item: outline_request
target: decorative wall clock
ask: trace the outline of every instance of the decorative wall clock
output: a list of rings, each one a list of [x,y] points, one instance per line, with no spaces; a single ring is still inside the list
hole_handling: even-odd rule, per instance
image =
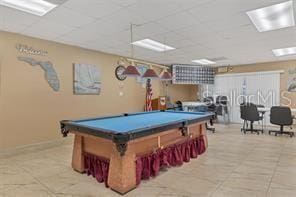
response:
[[[125,71],[125,67],[121,65],[118,65],[115,70],[115,75],[118,80],[122,81],[126,79],[127,77],[128,76],[124,76],[123,73]]]

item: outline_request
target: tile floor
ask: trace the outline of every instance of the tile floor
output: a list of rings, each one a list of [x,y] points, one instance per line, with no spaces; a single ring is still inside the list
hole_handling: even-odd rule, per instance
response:
[[[145,196],[149,197],[156,196],[172,196],[176,197],[199,196],[226,197],[237,196],[241,197],[262,196],[277,196],[281,197],[296,196],[296,138],[291,138],[284,136],[275,137],[266,134],[260,135],[252,134],[242,135],[239,130],[239,125],[217,125],[217,131],[215,134],[209,133],[209,147],[206,153],[202,156],[181,167],[173,168],[161,173],[158,177],[141,183],[139,187],[125,195],[126,197],[137,196]],[[74,196],[93,196],[104,197],[121,196],[116,193],[104,187],[104,184],[98,184],[94,178],[74,172],[70,167],[72,146],[72,138],[67,138],[62,142],[45,146],[42,148],[26,148],[22,150],[13,151],[0,155],[0,196],[16,196],[27,197],[59,196],[63,197]]]

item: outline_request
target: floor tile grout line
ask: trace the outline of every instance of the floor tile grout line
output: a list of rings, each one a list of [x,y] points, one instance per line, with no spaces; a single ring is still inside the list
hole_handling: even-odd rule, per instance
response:
[[[281,159],[284,148],[286,146],[287,142],[287,140],[284,145],[284,146],[282,146],[279,158],[278,159],[276,167],[275,167],[271,178],[269,184],[268,188],[266,192],[266,196],[267,196],[270,189],[271,184],[277,169],[279,164],[280,160]]]
[[[216,180],[214,185],[205,190],[207,193],[203,196],[212,196],[219,195],[220,191],[226,195],[233,192],[237,189],[255,194],[260,188],[258,190],[249,186],[245,187],[240,185],[232,187],[232,185],[227,185],[228,181],[233,181],[232,177],[236,178],[237,177],[244,179],[250,177],[245,173],[252,173],[260,175],[261,170],[254,172],[253,169],[267,167],[268,171],[262,171],[262,174],[268,175],[264,180],[264,189],[261,194],[262,196],[272,194],[269,192],[275,192],[273,183],[276,178],[277,172],[280,172],[281,165],[291,164],[295,160],[286,159],[285,151],[292,147],[293,150],[296,141],[280,137],[276,138],[272,136],[268,137],[268,135],[258,137],[255,135],[242,136],[236,129],[228,129],[225,127],[220,133],[211,136],[210,139],[212,144],[208,156],[199,163],[206,166],[209,171],[217,169],[220,165],[229,166],[217,180],[216,177],[220,174],[215,173],[211,173],[204,178],[200,177],[198,178],[211,182],[210,180]],[[24,178],[28,174],[35,179],[29,182],[35,182],[36,186],[40,184],[40,191],[46,192],[50,196],[62,196],[65,195],[54,188],[58,187],[60,190],[60,185],[54,186],[43,180],[43,176],[47,178],[47,175],[55,176],[50,172],[43,175],[43,170],[37,167],[38,174],[34,173],[36,169],[35,165],[33,166],[22,165],[23,161],[30,163],[30,158],[25,155],[25,157],[6,158],[3,163],[4,167],[13,162],[12,170],[21,170],[26,169],[26,173],[24,170]],[[199,196],[190,193],[174,192],[168,192],[172,195],[177,196]],[[52,152],[38,152],[39,155],[45,153],[46,158],[49,154],[51,160]],[[70,162],[62,158],[60,159],[57,158],[59,163]],[[243,176],[233,176],[237,173],[242,173]],[[198,168],[198,165],[193,165],[194,169]],[[166,194],[161,195],[161,191],[156,194],[162,196]],[[64,154],[70,154],[70,150]],[[249,180],[257,180],[256,177]],[[59,181],[60,177],[56,177],[57,181]],[[136,191],[142,192],[140,188]],[[261,156],[267,159],[260,159]],[[170,185],[164,182],[163,185]],[[177,189],[174,191],[179,191],[182,189]],[[191,190],[184,189],[186,192]],[[137,194],[147,194],[145,193],[136,193]],[[244,168],[246,167],[251,169],[249,170]],[[88,195],[85,191],[83,194]],[[172,178],[175,176],[168,176]],[[256,163],[261,160],[262,162]],[[48,185],[49,189],[45,186]],[[8,196],[10,191],[7,192]],[[227,165],[227,161],[230,165]],[[6,163],[6,161],[11,161]]]
[[[24,168],[20,166],[16,166],[21,169],[27,174],[30,176],[38,183],[43,187],[47,190],[45,191],[48,191],[50,195],[51,195],[55,196],[55,192],[54,191],[50,191],[52,190],[44,184],[34,176],[32,175],[31,174],[29,171]],[[10,159],[7,160],[12,161]]]
[[[255,149],[257,145],[257,144],[253,147],[254,148],[250,150],[247,155],[249,155],[246,157],[245,158],[245,159],[237,165],[238,166],[234,168],[229,174],[222,182],[218,184],[214,191],[211,192],[209,196],[210,196],[210,197],[218,191],[221,187],[223,183],[225,183],[226,180],[228,180],[235,170],[242,165],[242,164],[247,158],[253,150],[255,150]]]

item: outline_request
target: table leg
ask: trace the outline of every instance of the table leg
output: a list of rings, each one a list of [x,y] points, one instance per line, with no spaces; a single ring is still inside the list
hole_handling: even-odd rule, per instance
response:
[[[77,171],[81,173],[83,173],[85,170],[84,162],[83,149],[83,136],[77,135],[75,135],[74,141],[74,145],[72,157],[72,168]]]
[[[264,129],[267,130],[266,115],[265,113],[264,116]]]
[[[108,184],[110,188],[122,194],[126,193],[136,187],[136,171],[135,154],[129,150],[132,147],[127,147],[127,150],[123,156],[122,157],[118,151],[117,151],[115,147],[113,148],[115,149],[111,155],[110,162],[108,180]]]
[[[207,133],[205,124],[201,124],[200,126],[199,124],[200,130],[200,135],[202,135],[203,136],[206,149],[207,149],[208,145]]]

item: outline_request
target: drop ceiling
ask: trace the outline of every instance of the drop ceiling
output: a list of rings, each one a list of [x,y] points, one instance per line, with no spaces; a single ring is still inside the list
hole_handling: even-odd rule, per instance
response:
[[[218,60],[216,66],[227,65],[234,65],[296,59],[296,56],[274,57],[272,49],[284,48],[296,46],[296,28],[292,27],[262,33],[258,32],[245,12],[283,2],[278,0],[140,0],[68,0],[44,16],[40,17],[5,7],[0,6],[0,30],[18,33],[34,37],[119,55],[124,56],[131,56],[130,35],[129,28],[131,22],[140,25],[134,28],[134,41],[149,38],[176,48],[176,50],[161,53],[138,47],[134,48],[134,57],[136,58],[163,64],[170,64],[174,63],[191,64],[191,60],[200,59]]]

